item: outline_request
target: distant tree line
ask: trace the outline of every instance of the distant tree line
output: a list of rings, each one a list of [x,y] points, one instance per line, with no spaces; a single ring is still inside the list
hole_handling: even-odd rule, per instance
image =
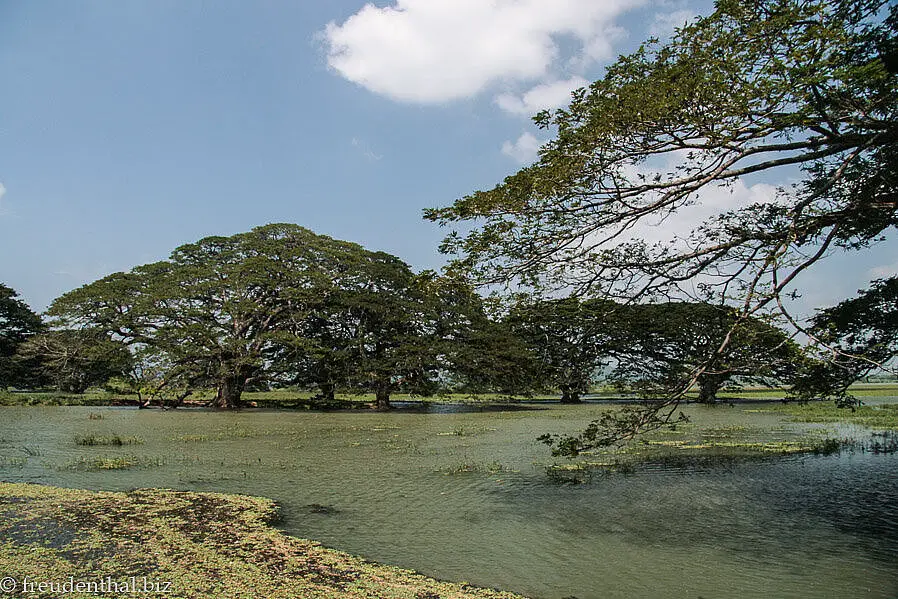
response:
[[[789,384],[811,367],[798,345],[777,328],[756,318],[740,321],[737,310],[696,302],[624,304],[605,299],[514,299],[498,310],[463,282],[426,271],[417,273],[395,256],[317,234],[294,224],[271,224],[229,237],[210,237],[176,248],[169,259],[105,277],[56,298],[42,322],[8,287],[3,287],[0,317],[0,385],[27,388],[51,387],[76,393],[97,385],[140,396],[141,400],[164,399],[177,404],[194,391],[215,389],[212,405],[221,408],[240,408],[242,392],[288,386],[315,389],[322,400],[333,400],[336,393],[373,393],[378,408],[389,408],[391,395],[398,392],[427,395],[442,391],[520,394],[559,392],[562,402],[576,402],[601,382],[645,397],[662,396],[683,377],[700,368],[697,380],[699,402],[714,402],[723,385],[740,383]]]

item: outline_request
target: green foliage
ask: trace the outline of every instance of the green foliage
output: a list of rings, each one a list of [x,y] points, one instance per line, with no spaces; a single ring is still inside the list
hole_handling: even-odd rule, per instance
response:
[[[588,391],[597,378],[600,368],[621,350],[620,336],[621,331],[617,324],[619,316],[617,312],[624,308],[612,302],[595,300],[582,302],[576,297],[520,303],[512,309],[505,322],[516,336],[522,340],[532,356],[532,361],[535,365],[534,378],[541,382],[542,389],[560,389],[563,403],[571,403],[579,401],[580,396]]]
[[[898,278],[876,280],[869,289],[861,291],[857,297],[846,300],[835,306],[821,311],[814,316],[809,330],[815,343],[822,352],[829,353],[828,359],[808,361],[796,383],[793,394],[796,399],[803,400],[822,397],[834,397],[840,405],[858,405],[858,400],[847,390],[850,385],[872,371],[888,366],[898,354]]]
[[[391,392],[433,393],[441,372],[452,365],[462,331],[482,312],[479,300],[467,286],[427,273],[415,274],[408,265],[391,255],[315,234],[294,224],[271,224],[229,237],[211,237],[177,248],[168,260],[114,274],[55,299],[48,313],[63,327],[92,327],[130,346],[134,360],[131,370],[110,384],[119,392],[137,393],[142,401],[169,401],[177,406],[195,389],[216,388],[215,406],[226,408],[239,407],[244,390],[265,390],[271,384],[317,386],[326,401],[333,401],[336,389],[375,393],[379,407],[388,407]]]
[[[699,389],[699,401],[713,404],[719,391],[736,377],[742,383],[769,385],[790,382],[804,358],[800,348],[781,330],[757,318],[742,316],[736,309],[697,302],[671,302],[660,304],[639,304],[622,307],[620,311],[622,318],[620,338],[623,345],[619,365],[613,376],[624,382],[636,382],[648,396],[659,397],[681,394],[694,383]]]
[[[574,338],[568,355],[579,356],[583,348],[591,348],[593,359],[607,359],[610,363],[608,376],[620,387],[638,391],[650,403],[604,414],[579,434],[565,436],[543,435],[540,440],[552,446],[554,455],[575,456],[584,451],[631,440],[637,433],[655,429],[683,420],[670,397],[682,398],[693,385],[699,386],[699,402],[714,403],[720,389],[735,377],[741,383],[752,382],[766,384],[791,380],[804,358],[800,348],[780,330],[758,319],[746,318],[733,309],[703,303],[677,302],[624,305],[603,300],[599,319],[583,336]],[[569,306],[575,306],[576,299],[563,300]]]
[[[358,246],[320,236],[295,225],[273,224],[229,237],[211,237],[177,248],[167,261],[136,267],[127,273],[117,273],[59,297],[48,312],[64,323],[88,323],[118,337],[127,344],[150,351],[157,373],[149,376],[162,386],[189,389],[208,385],[217,388],[216,406],[236,407],[246,386],[266,378],[266,355],[295,342],[295,338],[284,339],[282,332],[286,325],[302,318],[314,308],[340,268],[342,255],[363,251]]]
[[[879,0],[718,0],[713,13],[679,29],[668,44],[652,40],[608,67],[605,76],[575,93],[569,108],[538,114],[535,123],[557,133],[541,150],[537,161],[489,190],[475,192],[447,207],[425,211],[426,219],[459,227],[444,240],[441,250],[456,256],[451,268],[483,284],[526,285],[539,291],[563,289],[596,297],[643,301],[647,298],[698,298],[714,304],[739,306],[740,319],[785,309],[782,297],[796,292],[795,278],[829,255],[866,249],[884,239],[898,223],[896,188],[898,160],[898,4]],[[702,193],[717,187],[731,188],[747,175],[762,173],[780,180],[794,178],[794,168],[802,169],[801,181],[778,190],[773,200],[727,210],[707,219],[688,234],[653,244],[639,238],[639,227],[652,226],[700,201]],[[652,412],[680,400],[676,394],[637,417],[621,416],[621,427],[659,424]],[[813,374],[834,393],[866,365],[824,377],[818,368]],[[715,356],[699,369],[713,374],[720,367]]]
[[[28,386],[28,377],[27,365],[13,359],[18,348],[26,339],[42,330],[43,326],[41,318],[19,299],[16,291],[6,285],[0,284],[0,390],[11,385],[20,386]]]
[[[132,356],[125,345],[112,339],[103,331],[97,328],[87,328],[78,330],[54,330],[38,334],[25,341],[19,348],[16,358],[30,366],[38,381],[49,384],[63,392],[82,393],[90,387],[103,384],[111,377],[122,375],[130,370],[133,363]]]
[[[753,306],[768,304],[789,285],[793,276],[820,258],[818,247],[856,249],[868,246],[896,222],[895,186],[896,118],[898,99],[894,61],[898,6],[891,5],[885,21],[883,0],[721,0],[714,13],[680,29],[668,45],[652,41],[609,67],[604,77],[576,93],[570,108],[538,114],[537,123],[558,133],[541,151],[539,159],[491,190],[475,192],[448,207],[426,211],[426,217],[445,224],[476,220],[478,226],[463,235],[455,231],[444,241],[443,250],[458,255],[454,266],[486,283],[511,281],[622,296],[677,293],[701,275],[700,290],[707,295],[749,297]],[[629,233],[635,224],[657,222],[698,200],[698,192],[713,186],[730,186],[745,174],[779,169],[798,164],[805,172],[804,183],[780,191],[776,201],[723,213],[678,242],[650,245]]]

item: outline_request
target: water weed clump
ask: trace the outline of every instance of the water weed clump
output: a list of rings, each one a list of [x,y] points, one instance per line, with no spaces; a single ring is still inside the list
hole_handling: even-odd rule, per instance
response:
[[[110,457],[106,456],[86,457],[82,457],[77,460],[67,463],[59,468],[65,470],[93,471],[114,470],[126,469],[135,467],[140,464],[140,459],[136,456],[129,455],[125,456],[116,456]]]
[[[144,444],[144,440],[139,437],[135,436],[127,436],[111,435],[107,436],[99,435],[79,435],[75,437],[75,445],[84,446],[119,446]]]
[[[480,462],[468,460],[467,460],[441,468],[437,471],[444,474],[449,475],[468,473],[493,474],[516,472],[512,468],[495,461],[491,462]]]
[[[898,403],[893,403],[878,405],[863,405],[853,408],[841,408],[828,401],[800,403],[795,402],[766,406],[746,411],[761,413],[778,413],[790,417],[794,422],[817,423],[846,423],[859,425],[878,430],[887,430],[898,431]]]

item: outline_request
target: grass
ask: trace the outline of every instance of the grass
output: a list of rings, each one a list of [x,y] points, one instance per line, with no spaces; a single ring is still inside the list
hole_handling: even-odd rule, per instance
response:
[[[82,457],[67,463],[59,467],[60,470],[70,470],[94,472],[99,471],[128,469],[140,466],[145,467],[155,465],[160,465],[158,460],[153,463],[134,455],[124,455],[122,456],[104,456]]]
[[[449,475],[468,473],[493,474],[506,473],[515,472],[512,468],[495,461],[489,463],[466,460],[442,468],[437,471]]]
[[[103,436],[90,434],[92,435],[79,435],[75,437],[75,444],[81,446],[118,446],[142,444],[145,442],[139,436],[127,436],[123,437],[118,435]]]
[[[266,596],[287,599],[474,599],[518,599],[518,595],[464,584],[438,581],[408,570],[375,564],[304,539],[289,537],[271,526],[277,515],[276,506],[268,499],[244,496],[151,489],[138,490],[127,493],[96,492],[22,484],[0,483],[0,572],[17,580],[66,581],[126,580],[131,576],[170,584],[168,596],[179,599],[215,597],[221,599],[247,599]],[[77,598],[122,596],[116,594],[72,593],[65,596]]]
[[[313,391],[290,389],[278,389],[267,391],[245,392],[242,398],[246,406],[273,409],[357,409],[370,407],[375,401],[374,394],[337,394],[334,401],[322,401]],[[32,405],[61,406],[136,406],[140,403],[135,395],[125,395],[112,393],[97,389],[93,389],[83,394],[76,394],[56,392],[0,392],[0,406],[25,406]],[[451,393],[424,397],[410,394],[394,394],[390,400],[394,402],[447,403],[458,404],[480,404],[528,401],[534,402],[545,401],[554,402],[558,400],[559,394],[531,396],[523,395]],[[782,399],[786,393],[785,389],[775,388],[747,387],[742,389],[721,391],[719,399]],[[898,383],[859,383],[850,388],[850,392],[859,397],[898,396]],[[627,397],[626,393],[611,387],[596,387],[591,393],[599,398],[616,399]],[[185,400],[184,405],[191,406],[205,405],[213,394],[207,390],[194,393]],[[687,397],[697,397],[697,391]]]

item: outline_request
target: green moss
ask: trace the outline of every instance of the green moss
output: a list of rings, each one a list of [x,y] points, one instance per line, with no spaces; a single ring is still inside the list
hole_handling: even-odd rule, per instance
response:
[[[17,580],[66,581],[71,575],[76,581],[125,580],[132,576],[158,582],[171,582],[169,597],[183,599],[214,597],[224,599],[267,597],[291,598],[402,599],[444,598],[516,599],[511,593],[434,580],[408,570],[378,565],[322,546],[314,542],[288,536],[269,526],[278,514],[272,501],[256,497],[150,489],[121,493],[95,492],[21,484],[0,483],[0,572]],[[70,597],[113,597],[117,594],[72,593]]]

